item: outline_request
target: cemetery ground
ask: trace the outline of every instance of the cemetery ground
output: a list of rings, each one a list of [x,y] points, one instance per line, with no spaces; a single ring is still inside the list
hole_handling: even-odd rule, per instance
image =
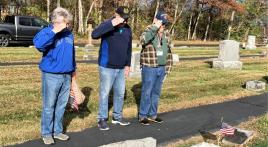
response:
[[[204,60],[188,61],[181,61],[174,66],[172,72],[165,82],[160,100],[159,112],[165,112],[215,103],[219,103],[247,96],[261,94],[256,92],[245,90],[244,85],[247,80],[261,80],[268,83],[268,62],[267,58],[253,57],[255,58],[244,58],[240,60],[244,63],[242,71],[236,70],[222,70],[212,69],[210,63]],[[37,65],[27,65],[23,66],[4,66],[0,67],[0,107],[2,108],[0,112],[0,145],[6,145],[18,143],[33,139],[39,138],[41,106],[40,73]],[[80,86],[86,97],[85,103],[81,108],[79,113],[68,111],[66,113],[64,122],[68,132],[75,131],[79,131],[89,127],[96,126],[96,119],[98,104],[98,70],[96,64],[90,64],[82,63],[78,65],[78,81]],[[40,58],[40,54],[33,48],[12,47],[8,48],[1,48],[0,53],[0,62],[38,62]],[[124,110],[124,116],[128,118],[132,118],[137,116],[137,106],[139,102],[141,84],[139,78],[127,78],[126,96]],[[268,116],[265,115],[240,124],[244,129],[254,130],[257,134],[255,138],[248,144],[253,147],[260,146],[268,146]],[[216,47],[214,48],[197,48],[177,49],[172,51],[182,57],[199,57],[218,56],[218,51]],[[178,141],[167,145],[169,146],[188,146],[202,140],[197,137],[191,138],[186,141]],[[259,48],[256,50],[241,50],[240,55],[246,55],[259,54],[265,48]],[[82,48],[77,48],[77,60],[82,60],[84,52]],[[97,57],[97,50],[91,54]]]

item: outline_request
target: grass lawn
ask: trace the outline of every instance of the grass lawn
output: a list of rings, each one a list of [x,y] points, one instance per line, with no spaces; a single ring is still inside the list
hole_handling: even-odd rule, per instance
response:
[[[268,72],[268,60],[264,58],[248,58],[242,59],[243,65],[243,70],[239,71],[211,69],[209,64],[202,61],[184,61],[174,66],[173,71],[167,79],[164,85],[159,108],[159,112],[165,112],[180,109],[221,102],[238,98],[244,96],[255,95],[260,93],[245,90],[242,86],[246,81],[255,79],[267,82]],[[27,140],[39,138],[40,132],[41,96],[40,90],[41,80],[37,64],[36,66],[20,66],[0,67],[0,131],[0,145],[6,145],[23,142]],[[78,131],[96,125],[96,120],[98,101],[98,74],[97,65],[91,64],[78,64],[78,81],[81,88],[87,98],[84,105],[79,113],[75,113],[67,111],[64,120],[67,131]],[[137,109],[137,103],[139,103],[140,92],[141,88],[140,79],[136,78],[129,78],[127,82],[124,112],[124,117],[136,117]],[[33,61],[39,60],[39,53],[32,48],[1,48],[0,53],[0,62],[7,61],[5,62],[27,60]],[[267,131],[262,133],[266,139],[268,138],[267,127],[268,120],[265,117],[261,118],[257,118],[260,125],[253,125],[261,135],[264,128]],[[192,56],[198,55],[204,52],[200,49],[181,50],[175,51],[177,53]],[[267,144],[267,140],[257,139],[251,144]],[[78,58],[83,55],[82,49],[78,49]],[[258,51],[245,51],[246,53],[259,52],[260,48]],[[204,49],[207,50],[217,50],[215,49]]]
[[[35,48],[23,47],[8,47],[4,48],[0,48],[0,62],[30,62],[32,61],[37,62],[40,60],[41,54]],[[217,56],[218,54],[218,48],[214,47],[210,48],[189,48],[173,49],[172,52],[179,55],[181,57],[200,57],[204,56],[206,57],[213,56]],[[245,55],[260,54],[264,48],[259,48],[255,50],[245,50],[241,49],[240,52],[241,55]],[[81,47],[80,47],[76,49],[76,56],[77,60],[82,60],[85,53],[85,49]],[[98,51],[98,48],[95,48],[95,51],[86,54],[94,55],[97,55]],[[136,48],[132,50],[135,51],[139,51],[141,50]]]

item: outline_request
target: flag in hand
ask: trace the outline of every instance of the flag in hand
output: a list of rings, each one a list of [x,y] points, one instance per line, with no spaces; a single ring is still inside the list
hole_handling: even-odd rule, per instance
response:
[[[234,133],[236,129],[235,128],[231,126],[226,123],[222,122],[222,123],[221,127],[220,132],[225,135],[234,135]]]

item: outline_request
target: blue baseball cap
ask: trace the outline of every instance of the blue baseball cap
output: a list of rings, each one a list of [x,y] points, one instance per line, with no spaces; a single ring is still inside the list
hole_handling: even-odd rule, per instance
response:
[[[168,22],[167,15],[168,17],[167,13],[166,13],[163,11],[158,11],[156,16],[156,20],[157,19],[162,21],[162,24],[167,25],[169,21]]]
[[[116,10],[115,12],[120,15],[123,19],[127,20],[130,16],[129,15],[129,9],[127,7],[123,6],[119,6]]]

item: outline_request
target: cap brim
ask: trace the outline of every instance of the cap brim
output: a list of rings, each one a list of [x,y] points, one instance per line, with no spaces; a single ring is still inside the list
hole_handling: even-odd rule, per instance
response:
[[[120,15],[123,19],[128,19],[129,18],[129,14],[124,14]]]

